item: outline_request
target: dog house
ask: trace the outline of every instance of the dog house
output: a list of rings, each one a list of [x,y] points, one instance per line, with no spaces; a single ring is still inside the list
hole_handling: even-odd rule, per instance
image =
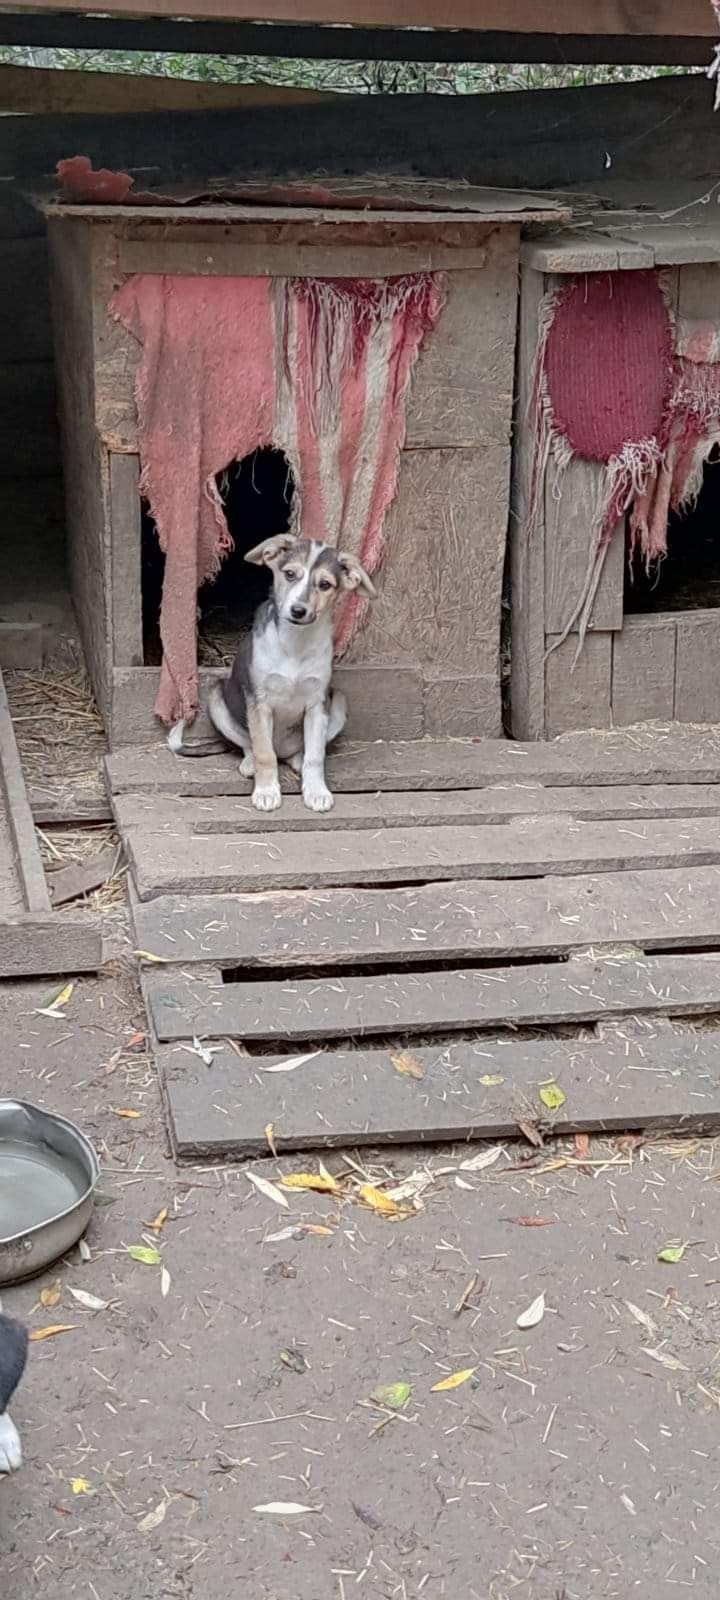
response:
[[[166,722],[193,711],[196,694],[196,616],[200,695],[233,658],[239,631],[248,625],[268,575],[242,562],[243,551],[290,525],[352,549],[377,577],[380,597],[366,614],[351,596],[339,622],[338,677],[349,694],[351,735],[362,738],[501,733],[500,631],[508,514],[520,225],[564,215],[552,201],[465,189],[400,198],[324,196],[322,205],[286,192],[283,203],[108,205],[67,203],[47,205],[73,595],[94,690],[113,746],[157,739],[156,701]]]
[[[611,226],[524,242],[522,249],[517,421],[511,537],[511,725],[516,738],[543,738],[573,729],[621,726],[654,719],[718,723],[720,713],[720,230],[710,225],[653,222],[652,226],[631,215]]]

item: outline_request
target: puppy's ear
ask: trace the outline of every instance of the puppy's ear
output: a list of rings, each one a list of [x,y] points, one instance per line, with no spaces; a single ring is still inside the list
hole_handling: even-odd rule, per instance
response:
[[[376,598],[377,592],[370,578],[364,569],[354,556],[338,551],[337,559],[341,570],[341,585],[344,590],[353,591],[361,588],[367,596],[372,599]]]
[[[244,560],[252,564],[273,566],[297,541],[296,535],[289,533],[284,533],[268,539],[244,554]]]

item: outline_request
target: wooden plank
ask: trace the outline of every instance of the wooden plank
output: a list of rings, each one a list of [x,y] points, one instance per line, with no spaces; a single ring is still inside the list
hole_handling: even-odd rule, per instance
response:
[[[25,115],[55,113],[109,114],[158,110],[170,111],[240,107],[256,108],[261,105],[324,102],[336,99],[333,93],[260,82],[241,84],[106,72],[57,69],[2,63],[0,67],[0,108],[5,112],[21,112]]]
[[[590,227],[586,232],[563,230],[548,238],[526,241],[521,250],[521,260],[523,265],[546,274],[558,274],[601,271],[617,271],[620,267],[620,246],[617,240]],[[635,251],[626,244],[624,267],[645,268],[654,264],[653,254],[639,245]]]
[[[480,16],[476,0],[389,0],[263,0],[258,19],[258,0],[221,0],[189,0],[185,15],[199,19],[231,16],[234,20],[425,28],[461,28],[502,31],[510,24],[514,32],[628,36],[636,32],[660,37],[677,35],[714,39],[713,17],[705,14],[702,0],[658,0],[641,8],[641,14],[632,17],[624,0],[595,0],[592,5],[572,0],[514,0],[510,14],[504,0],[484,0]],[[175,16],[178,0],[108,0],[104,8],[109,16]],[[84,0],[23,0],[27,10],[82,12],[85,8]]]
[[[690,263],[716,262],[720,260],[720,230],[716,225],[700,222],[694,217],[689,222],[676,224],[642,224],[637,230],[638,240],[654,253],[655,263],[658,267]]]
[[[113,811],[109,800],[100,788],[86,788],[68,786],[49,791],[34,786],[29,789],[29,798],[34,822],[39,826],[51,825],[99,823],[113,820]]]
[[[54,974],[94,972],[102,965],[102,938],[99,925],[95,920],[87,917],[75,920],[49,912],[47,918],[33,914],[0,918],[0,977],[4,979]]]
[[[109,497],[111,544],[112,655],[114,664],[119,667],[142,667],[144,662],[142,613],[141,552],[141,500],[139,488],[140,464],[137,456],[111,452],[109,456]]]
[[[675,715],[679,722],[704,723],[716,722],[718,717],[718,699],[717,686],[720,679],[720,609],[693,613],[681,612],[676,615],[676,654]]]
[[[545,669],[546,695],[546,732],[551,738],[569,731],[590,728],[597,730],[611,727],[612,642],[614,635],[610,632],[589,632],[577,657],[578,636],[572,633],[546,657]],[[557,640],[548,635],[546,641],[548,652]]]
[[[697,319],[704,322],[720,318],[720,265],[715,261],[711,263],[684,266],[678,273],[677,308],[678,324],[681,330],[683,321]],[[716,237],[720,245],[720,230],[716,230]]]
[[[7,670],[39,668],[42,664],[43,648],[43,633],[42,624],[35,622],[22,622],[0,621],[0,670]]]
[[[720,783],[720,729],[691,730],[675,724],[665,729],[642,727],[632,729],[569,734],[555,741],[522,743],[508,740],[418,740],[342,745],[327,758],[330,781],[335,792],[443,790],[478,788],[503,782],[563,786],[633,784]],[[251,784],[238,776],[238,759],[230,755],[191,760],[174,757],[163,743],[148,747],[128,748],[106,757],[108,788],[113,794],[136,793],[201,795],[242,795],[250,792]],[[286,787],[292,788],[291,776],[287,774]]]
[[[720,1097],[717,1086],[717,1044],[712,1033],[678,1035],[650,1030],[641,1039],[490,1041],[459,1040],[444,1047],[414,1047],[412,1053],[423,1079],[406,1077],[395,1071],[387,1049],[321,1051],[292,1073],[267,1073],[283,1056],[250,1057],[241,1062],[227,1044],[207,1067],[179,1045],[160,1047],[159,1058],[175,1153],[179,1158],[267,1155],[267,1125],[271,1122],[277,1150],[305,1150],[437,1141],[513,1138],[530,1109],[543,1116],[537,1085],[557,1080],[567,1100],[548,1122],[556,1133],[674,1130],[713,1133],[720,1129]]]
[[[165,960],[181,963],[213,962],[236,968],[380,964],[468,959],[504,960],[565,954],[577,948],[610,943],[634,945],[648,950],[720,947],[720,871],[715,867],[633,871],[574,878],[550,876],[535,882],[469,882],[389,890],[329,890],[307,894],[274,893],[260,897],[170,896],[133,907],[137,946]]]
[[[562,634],[577,611],[598,546],[597,513],[601,470],[597,464],[575,457],[560,472],[552,458],[548,466],[545,485],[545,628],[548,635]],[[601,631],[620,629],[623,624],[623,594],[625,559],[625,518],[615,528],[607,550],[588,626],[590,630]],[[579,624],[576,618],[572,632],[577,633]]]
[[[512,817],[571,816],[599,820],[720,815],[720,785],[616,786],[588,788],[555,788],[517,784],[471,790],[403,793],[338,794],[332,812],[312,813],[297,795],[287,795],[278,813],[258,813],[248,798],[164,796],[125,794],[114,797],[113,811],[118,828],[123,832],[136,828],[156,833],[166,830],[187,842],[197,836],[300,831],[395,828],[451,825],[500,824]],[[38,818],[32,791],[33,812]]]
[[[214,980],[184,975],[146,973],[145,984],[154,1031],[160,1042],[197,1038],[240,1038],[246,1043],[361,1039],[385,1034],[408,1035],[579,1023],[635,1014],[700,1015],[720,1011],[720,955],[715,954],[646,956],[637,960],[604,958],[595,961],[494,967],[489,971],[469,970],[395,974],[372,977],[338,977],[224,984],[218,972]]]
[[[496,229],[487,239],[484,267],[448,276],[447,301],[435,332],[423,342],[407,402],[407,447],[464,446],[506,441],[512,404],[513,366],[516,324],[516,279],[520,229],[511,226]]]
[[[5,813],[14,851],[16,868],[26,911],[43,913],[50,910],[50,901],[33,821],[28,800],[19,754],[1,671],[0,673],[0,801],[4,802]]]
[[[369,835],[361,830],[291,834],[254,834],[241,841],[240,848],[229,837],[195,837],[191,852],[182,848],[182,835],[135,830],[125,840],[134,879],[141,900],[174,893],[243,892],[365,884],[388,884],[610,872],[626,867],[647,868],[720,863],[720,831],[714,818],[632,820],[624,825],[573,819],[529,818],[494,826],[400,828]]]
[[[535,442],[531,417],[534,371],[539,332],[539,321],[545,286],[542,274],[521,268],[516,373],[517,400],[515,408],[509,529],[511,628],[510,691],[510,722],[515,738],[538,739],[545,735],[545,687],[544,654],[545,569],[544,554],[545,529],[544,500],[542,496],[538,524],[531,533],[529,523]]]
[[[615,726],[624,726],[651,719],[671,720],[674,715],[676,636],[675,618],[670,616],[657,617],[625,616],[622,631],[613,635],[612,682],[612,721]]]
[[[47,874],[51,901],[54,907],[68,903],[102,886],[115,872],[121,853],[119,846],[113,846],[79,863],[74,862]]]
[[[123,273],[254,276],[321,275],[356,278],[360,276],[379,277],[433,270],[476,270],[484,265],[486,254],[484,247],[460,247],[430,244],[386,246],[353,245],[319,246],[247,245],[231,240],[219,240],[210,247],[186,242],[179,236],[156,242],[120,241],[118,249],[119,269]],[[463,224],[454,217],[454,225],[466,229],[478,225],[479,218]],[[358,219],[360,228],[364,225],[361,214]]]
[[[427,668],[424,685],[424,731],[426,735],[450,738],[472,735],[475,730],[478,736],[502,735],[501,691],[498,671],[488,675],[456,676],[434,672]]]

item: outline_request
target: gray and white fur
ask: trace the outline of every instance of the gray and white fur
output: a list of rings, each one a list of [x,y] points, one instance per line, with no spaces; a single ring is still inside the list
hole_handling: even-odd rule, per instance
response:
[[[376,592],[370,578],[354,557],[312,540],[300,540],[289,532],[267,540],[245,554],[248,562],[267,565],[273,576],[272,596],[257,610],[251,631],[242,642],[229,677],[210,692],[208,714],[225,742],[242,750],[241,774],[255,779],[252,803],[258,810],[274,810],[282,804],[277,762],[284,761],[301,775],[303,803],[314,811],[329,811],[334,801],[325,781],[325,747],[342,731],[348,713],[344,696],[332,689],[333,613],[341,593],[360,589],[371,599]],[[179,755],[209,754],[207,743],[183,746],[184,722],[178,722],[168,736],[168,747]]]
[[[22,1378],[26,1363],[28,1342],[26,1330],[21,1324],[0,1312],[0,1474],[7,1474],[18,1469],[22,1463],[21,1443],[17,1430],[10,1417],[7,1408]]]

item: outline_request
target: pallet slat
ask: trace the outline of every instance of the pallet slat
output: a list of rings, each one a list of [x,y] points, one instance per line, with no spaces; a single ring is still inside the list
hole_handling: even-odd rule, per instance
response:
[[[75,920],[50,912],[45,918],[31,914],[0,919],[0,975],[5,979],[68,973],[96,972],[102,964],[102,938],[99,924],[89,918]]]
[[[216,962],[235,968],[401,963],[469,958],[499,960],[556,955],[595,944],[622,943],[653,949],[720,947],[720,868],[711,867],[613,873],[522,882],[441,883],[418,888],[386,890],[329,890],[311,893],[276,893],[260,896],[169,896],[133,906],[137,947],[165,960],[180,963]]]
[[[368,885],[468,879],[507,878],[611,871],[626,867],[648,868],[720,863],[720,830],[714,818],[632,820],[624,824],[551,818],[524,818],[499,827],[493,825],[399,828],[371,833],[356,829],[328,832],[256,834],[237,839],[196,837],[189,851],[178,836],[133,829],[125,841],[140,899],[188,890],[195,893],[261,891],[361,884]]]
[[[362,977],[319,977],[294,981],[223,983],[219,972],[213,981],[185,976],[148,974],[146,986],[155,1033],[162,1042],[181,1039],[234,1037],[249,1041],[318,1041],[335,1038],[360,1038],[385,1034],[412,1034],[584,1022],[630,1014],[695,1015],[720,1011],[720,954],[590,960],[500,968]]]
[[[239,1059],[228,1047],[214,1058],[210,1069],[179,1045],[162,1046],[159,1057],[175,1153],[181,1158],[267,1155],[267,1125],[271,1122],[278,1151],[447,1140],[494,1139],[516,1136],[518,1119],[545,1115],[537,1087],[553,1078],[566,1094],[565,1105],[550,1120],[555,1131],[597,1133],[638,1129],[713,1132],[720,1128],[720,1091],[717,1044],[712,1036],[649,1031],[640,1038],[595,1041],[457,1042],[445,1048],[421,1047],[412,1051],[423,1079],[399,1075],[387,1050],[322,1051],[292,1072],[275,1074],[267,1071],[280,1057]]]

